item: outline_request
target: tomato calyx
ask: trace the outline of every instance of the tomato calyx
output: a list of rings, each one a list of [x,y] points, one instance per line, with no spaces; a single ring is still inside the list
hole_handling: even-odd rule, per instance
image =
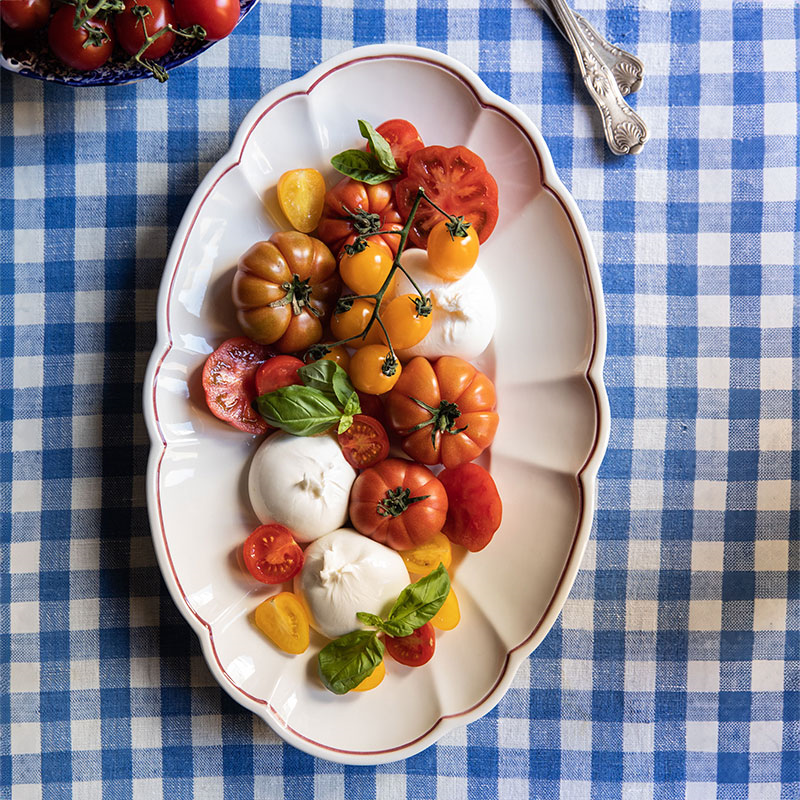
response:
[[[472,224],[466,221],[463,216],[455,216],[447,218],[445,225],[450,234],[451,239],[455,241],[455,237],[465,238],[469,235],[468,230]]]
[[[343,205],[342,207],[346,214],[351,218],[354,229],[359,236],[377,234],[380,229],[380,216],[376,213],[369,213],[360,208],[354,212]],[[346,245],[345,249],[350,255],[354,254],[346,248],[356,247],[355,252],[359,252],[366,247],[366,243],[360,244],[358,238],[353,245]]]
[[[413,298],[412,299],[416,309],[416,313],[420,316],[425,317],[429,316],[433,312],[433,307],[431,299],[429,296],[419,295]]]
[[[409,429],[409,434],[431,425],[431,438],[434,451],[437,447],[437,435],[442,433],[457,434],[466,430],[468,425],[458,428],[454,427],[456,420],[462,415],[457,403],[442,400],[437,408],[434,407],[412,396],[411,400],[431,414],[430,419],[424,421]]]
[[[381,371],[385,376],[390,377],[394,376],[396,374],[399,361],[391,350],[390,352],[386,357],[381,367]],[[379,322],[384,331],[384,334],[386,334],[385,328],[379,319]]]
[[[408,507],[414,503],[428,499],[430,495],[410,497],[411,489],[399,486],[394,489],[387,490],[383,499],[378,502],[377,507],[377,513],[385,517],[396,517],[403,513]]]
[[[305,363],[312,363],[323,358],[332,351],[332,347],[321,343],[317,343],[308,348],[304,356]],[[337,305],[337,314],[339,309]]]
[[[287,281],[281,284],[281,288],[287,292],[285,296],[268,304],[269,307],[274,308],[282,307],[291,304],[293,313],[296,317],[301,314],[304,308],[311,312],[315,317],[320,317],[320,312],[310,304],[310,299],[313,291],[310,285],[310,278],[302,279],[296,274],[294,274],[291,282]]]

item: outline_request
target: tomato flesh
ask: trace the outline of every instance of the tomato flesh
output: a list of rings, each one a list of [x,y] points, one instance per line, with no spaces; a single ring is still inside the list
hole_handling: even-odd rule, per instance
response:
[[[445,488],[448,498],[448,512],[442,531],[452,542],[463,546],[472,552],[480,551],[489,544],[502,520],[502,502],[493,479],[484,468],[474,463],[466,463],[455,467],[443,470],[438,476]]]
[[[226,341],[209,356],[203,369],[202,382],[208,408],[216,417],[247,433],[262,434],[268,432],[269,426],[252,406],[256,396],[255,375],[258,369],[272,354],[271,348],[256,343],[245,337],[236,337]]]
[[[256,391],[258,396],[263,395],[290,385],[302,385],[302,380],[297,373],[298,369],[304,365],[301,360],[292,356],[280,355],[269,359],[260,366],[255,376]]]
[[[354,416],[352,425],[342,433],[338,434],[338,440],[344,456],[348,463],[356,469],[363,469],[373,466],[386,458],[389,452],[389,442],[387,433],[381,424],[376,419],[360,414]]]
[[[301,654],[307,649],[310,639],[310,635],[308,615],[299,599],[291,592],[282,592],[267,599],[256,608],[254,618],[256,626],[278,647],[285,652],[291,654]]]
[[[88,71],[96,69],[103,65],[111,56],[114,48],[114,34],[110,23],[97,17],[92,18],[87,24],[91,27],[103,31],[106,37],[100,44],[84,46],[90,36],[83,27],[74,28],[75,6],[65,5],[58,9],[50,21],[47,33],[50,50],[65,64],[79,71]]]
[[[421,666],[428,662],[434,656],[436,638],[434,629],[429,621],[408,636],[402,637],[394,637],[386,636],[385,640],[386,650],[396,661],[407,666],[414,667]]]
[[[435,616],[430,621],[431,625],[437,629],[446,631],[452,630],[459,624],[461,616],[458,601],[455,593],[451,586],[450,591],[442,606]]]
[[[277,194],[280,207],[290,224],[298,231],[305,233],[309,233],[317,227],[322,211],[326,189],[324,179],[319,171],[311,168],[291,170],[281,175],[277,187]]]
[[[145,42],[145,31],[150,36],[175,23],[175,17],[172,5],[166,0],[125,0],[125,10],[114,17],[114,25],[120,45],[130,55],[136,55]],[[144,51],[143,56],[149,59],[157,59],[167,54],[174,43],[176,36],[170,29],[162,34]],[[133,14],[132,9],[136,5],[147,6],[152,13],[141,20]]]
[[[452,550],[450,541],[442,532],[436,532],[430,540],[408,550],[399,551],[410,574],[417,576],[426,576],[441,564],[448,570],[452,562]]]
[[[291,579],[302,569],[304,555],[289,529],[275,523],[260,526],[253,531],[243,545],[243,554],[245,565],[252,576],[261,582],[268,584],[279,584]]]
[[[174,0],[175,12],[181,26],[186,27],[196,24],[201,25],[206,32],[206,41],[214,41],[224,38],[229,35],[238,22],[240,11],[240,3],[236,0]]]

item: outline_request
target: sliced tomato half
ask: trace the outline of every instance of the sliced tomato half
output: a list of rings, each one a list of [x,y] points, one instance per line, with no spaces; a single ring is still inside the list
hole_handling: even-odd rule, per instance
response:
[[[243,555],[246,567],[253,577],[266,584],[279,584],[291,579],[302,569],[304,558],[303,552],[289,529],[279,524],[266,524],[260,526],[253,531],[245,542],[243,548]]]
[[[420,666],[430,661],[435,651],[435,631],[431,623],[427,622],[408,636],[402,637],[395,637],[385,636],[385,642],[386,648],[392,658],[402,664],[413,667]]]
[[[389,442],[387,433],[379,421],[369,416],[359,414],[354,416],[353,422],[347,430],[337,436],[344,456],[348,463],[356,469],[364,469],[373,466],[386,458],[389,452]]]

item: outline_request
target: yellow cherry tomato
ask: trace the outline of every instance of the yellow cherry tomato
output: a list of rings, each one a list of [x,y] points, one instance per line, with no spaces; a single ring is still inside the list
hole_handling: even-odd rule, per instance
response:
[[[380,314],[393,348],[400,350],[412,347],[422,341],[431,330],[433,318],[433,308],[428,297],[426,304],[417,294],[406,294],[398,297],[391,301],[385,311]],[[381,341],[385,343],[386,337],[378,326]]]
[[[441,562],[447,570],[450,566],[452,561],[452,550],[450,541],[445,534],[438,532],[430,540],[411,549],[399,552],[409,572],[416,577],[423,577],[436,569]]]
[[[382,660],[369,676],[350,691],[360,692],[368,691],[378,686],[383,680],[385,676],[385,662]]]
[[[324,179],[319,170],[310,169],[297,169],[286,172],[280,178],[277,185],[277,194],[280,207],[290,224],[298,231],[305,233],[309,233],[317,227],[322,213],[326,191]]]
[[[453,629],[460,623],[460,611],[458,601],[454,591],[451,586],[450,591],[442,606],[437,613],[430,621],[433,626],[440,630],[448,631]]]
[[[341,258],[339,266],[340,274],[344,282],[357,294],[375,294],[382,286],[393,266],[393,255],[390,249],[378,239],[374,241],[368,239],[366,249],[351,255],[344,252]],[[397,276],[393,276],[387,291],[393,292]]]
[[[316,360],[330,360],[342,367],[346,371],[348,370],[350,362],[350,355],[345,346],[341,345],[331,346],[332,343],[324,343],[331,348],[328,353]],[[308,363],[313,363],[309,361]]]
[[[430,267],[437,275],[446,280],[454,281],[464,277],[472,268],[477,260],[479,249],[479,240],[473,226],[466,227],[464,236],[453,235],[447,226],[448,220],[442,220],[433,227],[429,236],[427,246],[428,259]]]
[[[345,340],[363,333],[370,319],[375,306],[375,300],[363,299],[352,300],[352,305],[347,311],[335,312],[331,320],[331,331],[337,340]],[[347,342],[347,346],[357,349],[362,347],[367,343],[363,340],[359,338]],[[368,336],[373,333],[371,328]]]
[[[390,351],[386,345],[378,344],[371,344],[363,347],[352,356],[350,368],[350,378],[353,385],[358,390],[368,394],[377,395],[387,392],[396,384],[400,376],[402,368],[399,360],[395,358],[389,375],[384,372],[384,365],[390,356]]]
[[[291,654],[299,654],[304,652],[309,644],[309,620],[308,615],[301,601],[291,592],[282,592],[267,599],[256,608],[255,615],[255,624],[275,645],[285,652]]]

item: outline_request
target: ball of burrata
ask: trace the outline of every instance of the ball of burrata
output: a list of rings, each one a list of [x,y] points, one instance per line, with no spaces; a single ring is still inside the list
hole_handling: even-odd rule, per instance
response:
[[[249,495],[255,514],[262,523],[277,522],[291,529],[299,542],[310,542],[343,526],[347,522],[349,494],[357,473],[346,461],[335,437],[331,434],[307,437],[294,436],[279,430],[267,438],[255,454],[249,470]]]
[[[358,533],[352,529],[342,528],[314,541],[305,551],[302,571],[294,578],[294,592],[300,596],[308,611],[312,626],[326,637],[335,638],[365,626],[356,617],[357,612],[365,612],[383,616],[387,615],[401,591],[409,584],[409,576],[402,558],[397,552]]]

